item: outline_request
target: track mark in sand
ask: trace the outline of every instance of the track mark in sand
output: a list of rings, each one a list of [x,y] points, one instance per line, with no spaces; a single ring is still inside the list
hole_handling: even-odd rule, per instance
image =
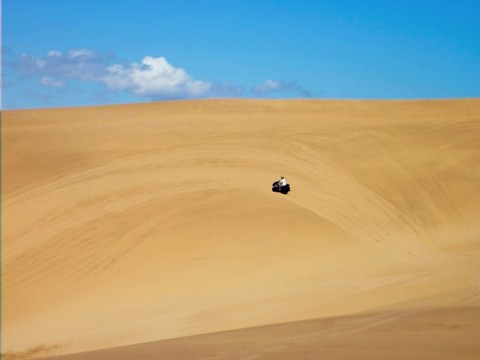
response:
[[[57,230],[52,233],[45,233],[40,244],[27,249],[13,258],[4,265],[4,274],[9,275],[4,277],[5,295],[4,303],[9,310],[8,317],[12,318],[37,312],[43,307],[47,307],[56,297],[71,293],[84,279],[88,279],[93,275],[103,273],[139,244],[144,233],[152,230],[156,223],[146,226],[140,217],[135,220],[136,206],[149,207],[148,202],[139,203],[133,202],[119,211],[115,209],[98,211],[93,209],[97,213],[96,217],[87,216],[81,219],[77,217],[70,222],[69,217],[61,218],[64,222],[56,223]],[[40,289],[45,286],[44,279],[50,279],[48,286],[52,291],[43,293],[43,297],[35,296],[35,289]],[[40,251],[46,246],[55,251]],[[103,207],[102,202],[98,202],[98,206]],[[18,310],[13,311],[12,305]],[[135,225],[132,230],[132,220]],[[31,301],[34,296],[36,301]]]
[[[54,355],[61,347],[57,345],[38,345],[27,350],[18,352],[15,351],[3,353],[0,356],[1,359],[6,360],[27,360],[33,358],[49,356]]]
[[[462,304],[470,302],[475,299],[476,304],[477,303],[480,303],[480,292],[478,293],[476,293],[467,297],[463,298],[458,301],[459,304]],[[480,281],[478,285],[480,288]]]

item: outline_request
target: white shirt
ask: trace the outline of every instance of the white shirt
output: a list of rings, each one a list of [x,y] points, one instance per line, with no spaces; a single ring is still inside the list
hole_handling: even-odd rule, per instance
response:
[[[286,186],[286,184],[287,184],[285,179],[281,179],[279,182],[279,186]]]

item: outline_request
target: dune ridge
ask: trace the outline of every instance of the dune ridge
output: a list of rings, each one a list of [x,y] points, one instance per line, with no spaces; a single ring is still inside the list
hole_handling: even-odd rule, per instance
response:
[[[190,336],[251,328],[257,338],[259,326],[311,321],[328,331],[326,319],[344,319],[344,329],[359,329],[351,314],[365,314],[363,328],[368,329],[377,314],[419,313],[427,330],[429,314],[468,313],[458,325],[468,343],[473,330],[469,320],[478,316],[480,301],[480,166],[480,99],[410,101],[256,100],[200,100],[84,108],[11,111],[3,112],[3,256],[2,261],[3,351],[18,354],[42,345],[58,355]],[[269,185],[282,174],[292,184],[292,192],[286,196],[272,193]],[[480,348],[459,342],[469,354],[480,354]],[[404,323],[393,316],[391,325],[406,329],[414,322]],[[348,331],[342,332],[345,343],[355,344]],[[431,339],[417,345],[427,352]],[[229,339],[220,349],[228,354]],[[394,344],[394,336],[382,340]]]

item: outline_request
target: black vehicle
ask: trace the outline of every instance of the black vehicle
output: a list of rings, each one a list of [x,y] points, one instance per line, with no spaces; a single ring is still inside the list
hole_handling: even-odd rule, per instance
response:
[[[272,185],[272,191],[275,192],[279,192],[283,194],[287,194],[290,190],[290,185],[288,184],[282,187],[279,186],[279,181],[275,181]]]

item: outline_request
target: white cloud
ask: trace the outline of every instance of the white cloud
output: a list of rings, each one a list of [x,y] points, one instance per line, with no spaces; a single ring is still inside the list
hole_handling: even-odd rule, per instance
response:
[[[48,76],[44,76],[41,80],[41,84],[48,87],[61,87],[65,86],[65,82],[60,80],[57,80],[52,77]]]
[[[67,58],[72,59],[79,58],[90,59],[94,59],[98,57],[98,55],[94,52],[90,50],[86,49],[77,49],[75,50],[70,50],[67,55]]]
[[[60,51],[52,50],[51,52],[50,50],[47,54],[48,57],[61,57],[63,55]]]
[[[263,96],[267,95],[273,92],[286,92],[295,93],[303,97],[311,97],[311,93],[299,85],[294,81],[288,81],[270,80],[270,79],[256,85],[253,89],[253,91],[256,95]]]
[[[134,63],[126,66],[117,64],[107,67],[107,75],[101,79],[107,85],[109,89],[120,90],[126,90],[132,92],[137,96],[153,98],[191,98],[207,96],[212,87],[211,83],[193,79],[184,69],[174,67],[163,57],[156,58],[151,56],[146,56],[140,64]]]
[[[267,80],[262,83],[259,84],[254,87],[254,91],[258,93],[264,93],[281,89],[282,85],[282,83],[278,81],[271,80]]]

